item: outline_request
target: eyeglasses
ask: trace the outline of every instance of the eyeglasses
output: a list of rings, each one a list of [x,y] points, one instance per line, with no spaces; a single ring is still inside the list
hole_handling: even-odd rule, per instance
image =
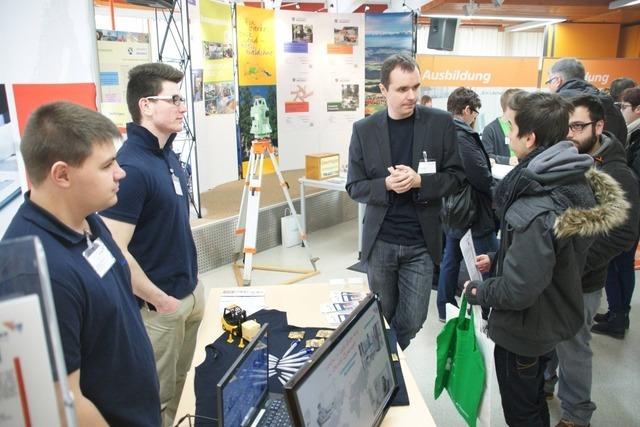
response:
[[[554,76],[552,77],[543,84],[547,85],[551,83],[558,78],[558,76]]]
[[[621,110],[623,110],[632,106],[630,103],[620,102],[615,102],[614,104]]]
[[[569,125],[569,129],[573,132],[581,132],[588,126],[597,123],[597,121],[591,121],[593,122],[583,123],[579,122],[571,123]]]
[[[170,102],[177,106],[179,106],[183,103],[185,102],[185,98],[180,95],[175,94],[177,95],[167,96],[151,96],[145,97],[146,99],[151,100],[161,100]]]
[[[477,109],[473,108],[472,107],[471,112],[477,114],[475,115],[479,115],[479,111]]]

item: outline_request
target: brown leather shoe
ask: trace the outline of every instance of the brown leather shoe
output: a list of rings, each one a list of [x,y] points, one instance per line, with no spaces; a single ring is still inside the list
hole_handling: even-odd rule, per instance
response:
[[[571,421],[565,419],[561,419],[555,427],[590,427],[590,424],[585,425],[579,424],[577,424]]]

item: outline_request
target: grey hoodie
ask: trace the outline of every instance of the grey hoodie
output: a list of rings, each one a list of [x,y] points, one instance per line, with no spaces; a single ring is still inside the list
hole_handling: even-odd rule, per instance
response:
[[[500,200],[505,200],[501,247],[495,259],[495,276],[482,282],[474,281],[467,288],[466,295],[471,303],[477,303],[492,310],[489,320],[489,334],[496,344],[516,354],[527,356],[540,356],[552,350],[557,343],[574,336],[583,323],[583,304],[581,280],[588,250],[595,237],[620,224],[619,217],[609,217],[606,203],[623,195],[612,177],[592,169],[593,160],[590,156],[579,154],[571,142],[563,141],[543,151],[522,165],[509,180],[510,184],[500,191],[509,193]],[[476,288],[476,296],[471,295],[472,288]]]

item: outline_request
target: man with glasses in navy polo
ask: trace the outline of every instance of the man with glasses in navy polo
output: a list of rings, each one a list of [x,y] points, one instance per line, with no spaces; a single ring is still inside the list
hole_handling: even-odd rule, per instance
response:
[[[130,265],[134,293],[140,300],[142,317],[153,346],[160,383],[160,400],[164,427],[172,425],[195,347],[196,335],[203,313],[203,287],[198,284],[196,250],[190,227],[187,177],[172,147],[172,142],[181,130],[186,109],[179,85],[183,78],[183,72],[161,62],[138,65],[130,70],[127,91],[127,105],[133,121],[127,125],[127,139],[117,156],[118,161],[127,174],[126,182],[121,183],[118,203],[101,214]]]

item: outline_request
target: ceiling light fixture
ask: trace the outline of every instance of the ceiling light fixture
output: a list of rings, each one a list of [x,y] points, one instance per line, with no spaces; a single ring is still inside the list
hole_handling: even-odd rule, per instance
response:
[[[365,5],[364,10],[366,12],[370,10],[370,6],[369,5]]]
[[[512,25],[505,28],[505,32],[514,32],[523,31],[555,24],[566,21],[566,19],[549,19],[546,21],[529,21],[518,24]]]
[[[506,16],[484,15],[467,16],[463,15],[447,14],[426,14],[424,15],[419,15],[423,17],[434,18],[453,18],[463,20],[486,20],[509,21],[523,22],[524,21],[531,21],[548,22],[552,20],[558,20],[558,19],[565,22],[566,18],[560,17],[520,17]]]
[[[609,3],[609,9],[615,9],[632,6],[640,4],[640,0],[616,0]]]

